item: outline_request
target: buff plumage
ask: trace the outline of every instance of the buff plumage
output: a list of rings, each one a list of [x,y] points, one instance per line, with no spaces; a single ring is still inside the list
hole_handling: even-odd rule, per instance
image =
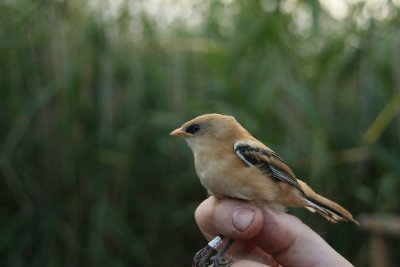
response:
[[[218,197],[229,197],[241,199],[268,206],[269,208],[281,210],[285,207],[304,207],[313,212],[317,212],[332,222],[345,221],[359,224],[348,211],[338,204],[316,193],[305,183],[296,177],[294,173],[290,168],[276,153],[254,137],[236,121],[235,117],[218,114],[207,114],[195,118],[185,123],[179,128],[170,133],[174,136],[183,137],[191,148],[194,156],[196,171],[202,184],[211,195]]]

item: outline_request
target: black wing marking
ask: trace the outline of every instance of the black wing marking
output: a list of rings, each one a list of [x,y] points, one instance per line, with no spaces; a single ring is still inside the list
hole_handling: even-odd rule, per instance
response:
[[[292,176],[280,168],[276,166],[274,166],[273,161],[278,161],[284,164],[283,160],[272,151],[267,150],[262,148],[253,146],[245,143],[236,143],[234,147],[235,153],[249,166],[254,166],[260,169],[264,173],[268,175],[271,174],[274,179],[278,181],[285,182],[295,187],[303,192],[296,178]]]

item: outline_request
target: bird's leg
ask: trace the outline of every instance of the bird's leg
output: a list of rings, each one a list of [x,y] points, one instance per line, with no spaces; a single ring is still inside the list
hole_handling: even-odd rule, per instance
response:
[[[213,267],[217,267],[224,266],[228,267],[231,266],[232,261],[232,257],[231,256],[228,260],[224,257],[226,253],[232,245],[234,241],[233,239],[229,239],[225,247],[218,253],[213,257]]]
[[[192,266],[193,267],[204,267],[209,266],[210,263],[210,259],[213,254],[215,254],[216,249],[222,242],[224,237],[222,235],[218,235],[207,244],[207,246],[197,252],[193,259]]]

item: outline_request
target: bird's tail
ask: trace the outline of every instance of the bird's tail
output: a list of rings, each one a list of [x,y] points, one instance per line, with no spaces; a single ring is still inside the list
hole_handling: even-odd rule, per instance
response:
[[[354,219],[351,213],[344,208],[338,204],[314,192],[307,184],[300,180],[298,180],[305,194],[304,199],[305,203],[305,207],[312,212],[317,212],[330,221],[334,223],[341,221],[346,221],[354,223],[359,225],[358,221]]]

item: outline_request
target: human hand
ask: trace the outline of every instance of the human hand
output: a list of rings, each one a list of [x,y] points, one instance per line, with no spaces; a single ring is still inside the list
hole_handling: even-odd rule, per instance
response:
[[[234,244],[227,253],[234,256],[232,267],[246,266],[250,267],[273,266],[282,266],[289,267],[294,266],[298,267],[337,266],[352,266],[349,262],[331,247],[316,233],[303,223],[297,217],[284,213],[276,212],[269,209],[252,205],[244,201],[233,199],[218,199],[214,197],[208,197],[197,209],[195,215],[196,221],[203,235],[209,240],[213,239],[216,235],[220,234],[224,236],[235,240]]]

